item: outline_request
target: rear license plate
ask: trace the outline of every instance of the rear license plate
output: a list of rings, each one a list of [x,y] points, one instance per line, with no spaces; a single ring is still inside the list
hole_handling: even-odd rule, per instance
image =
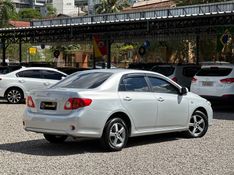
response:
[[[40,107],[40,109],[45,110],[56,110],[57,106],[57,103],[55,102],[41,102]]]
[[[203,81],[202,84],[202,86],[213,86],[213,82],[211,81]]]

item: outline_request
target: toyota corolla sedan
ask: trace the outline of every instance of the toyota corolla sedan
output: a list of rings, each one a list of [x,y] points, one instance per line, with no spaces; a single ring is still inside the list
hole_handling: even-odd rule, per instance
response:
[[[60,143],[66,140],[67,136],[77,137],[100,138],[105,148],[111,151],[118,151],[125,147],[129,137],[171,132],[183,132],[190,137],[195,138],[204,136],[212,122],[213,114],[210,102],[203,98],[195,94],[188,92],[187,88],[182,87],[168,78],[160,74],[148,71],[128,70],[113,69],[111,70],[93,70],[78,72],[73,74],[46,90],[39,90],[31,92],[27,99],[27,106],[24,113],[23,124],[25,130],[44,134],[45,139],[52,143]]]

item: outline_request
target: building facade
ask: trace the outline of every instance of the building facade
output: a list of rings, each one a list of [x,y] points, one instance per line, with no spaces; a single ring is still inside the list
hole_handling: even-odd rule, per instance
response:
[[[12,0],[12,2],[15,6],[17,11],[18,11],[23,8],[39,8],[43,6],[47,3],[47,0]]]

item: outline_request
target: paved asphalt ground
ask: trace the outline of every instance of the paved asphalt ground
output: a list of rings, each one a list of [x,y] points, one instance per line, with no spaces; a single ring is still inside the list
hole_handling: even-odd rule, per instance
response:
[[[203,138],[195,139],[186,139],[177,134],[165,134],[134,138],[130,139],[129,143],[126,148],[119,152],[104,152],[100,146],[97,140],[84,139],[70,140],[63,144],[59,145],[53,145],[44,140],[41,134],[26,132],[22,129],[22,115],[24,108],[24,104],[16,105],[9,105],[0,100],[0,174],[20,174],[24,175],[27,174],[31,175],[38,174],[80,174],[87,175],[92,174],[113,175],[134,174],[138,175],[143,174],[163,174],[167,175],[171,174],[186,175],[196,174],[219,175],[234,175],[234,110],[220,107],[215,109],[213,126],[209,128],[208,132]]]

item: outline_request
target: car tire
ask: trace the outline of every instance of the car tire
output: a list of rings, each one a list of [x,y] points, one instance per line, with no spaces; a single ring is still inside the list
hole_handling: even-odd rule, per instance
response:
[[[102,137],[102,144],[106,150],[107,149],[109,151],[119,151],[126,146],[128,139],[128,129],[126,125],[125,121],[120,118],[113,118],[106,123],[104,131]]]
[[[63,143],[67,138],[67,136],[65,135],[58,135],[44,134],[44,138],[51,143],[55,143],[58,144],[59,143]]]
[[[5,95],[6,100],[10,103],[13,104],[17,104],[21,103],[24,99],[23,91],[19,88],[11,88],[9,89],[8,89]]]
[[[191,138],[196,138],[203,137],[206,133],[208,129],[208,117],[202,112],[197,110],[197,111],[194,112],[190,119],[189,123],[189,127],[187,132],[186,133],[187,136]]]

